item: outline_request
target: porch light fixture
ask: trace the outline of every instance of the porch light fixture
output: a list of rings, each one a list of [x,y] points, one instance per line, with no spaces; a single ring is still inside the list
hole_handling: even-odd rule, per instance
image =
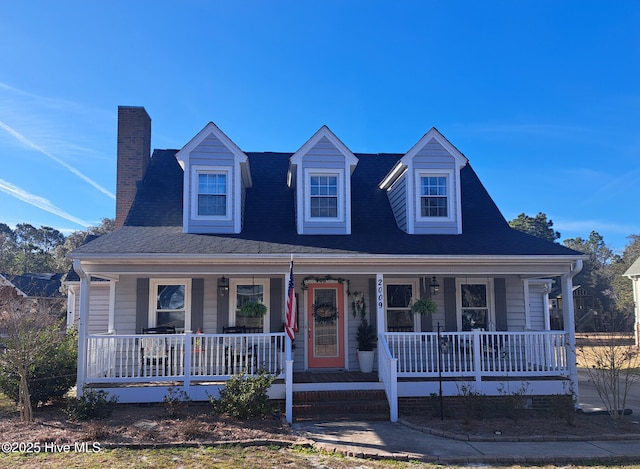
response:
[[[221,296],[226,296],[229,290],[229,280],[223,276],[220,278],[218,278],[217,282],[218,294]]]
[[[439,292],[440,285],[439,284],[437,281],[436,276],[433,276],[430,285],[431,295],[434,296]]]

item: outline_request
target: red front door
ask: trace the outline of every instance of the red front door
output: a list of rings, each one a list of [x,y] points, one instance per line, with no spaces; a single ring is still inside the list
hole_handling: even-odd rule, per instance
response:
[[[308,333],[307,340],[308,362],[308,368],[345,368],[344,319],[344,289],[341,283],[318,283],[309,285],[308,289],[307,314]]]

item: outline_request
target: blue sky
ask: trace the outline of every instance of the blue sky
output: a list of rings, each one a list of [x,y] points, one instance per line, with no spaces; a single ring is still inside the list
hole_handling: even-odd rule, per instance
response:
[[[180,148],[212,120],[244,151],[295,151],[325,123],[354,152],[406,152],[434,125],[467,157],[506,219],[545,212],[564,239],[599,232],[609,246],[621,251],[631,234],[640,234],[640,160],[640,1],[331,1],[29,1],[0,0],[0,222],[52,226],[67,234],[115,216],[116,122],[118,105],[144,105],[152,119],[152,148]]]

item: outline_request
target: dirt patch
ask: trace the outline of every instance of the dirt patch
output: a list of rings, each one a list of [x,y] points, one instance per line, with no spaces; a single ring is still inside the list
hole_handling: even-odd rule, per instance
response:
[[[2,442],[32,442],[64,444],[73,444],[81,442],[96,442],[102,445],[140,445],[194,443],[207,444],[225,442],[264,441],[300,441],[280,413],[261,419],[251,419],[243,421],[212,414],[208,404],[191,403],[188,407],[181,409],[177,416],[170,416],[167,408],[160,404],[136,405],[118,405],[112,416],[102,420],[79,422],[70,422],[60,407],[52,406],[36,409],[34,423],[20,423],[17,413],[5,413],[0,418],[0,431]],[[605,439],[612,436],[633,435],[640,439],[640,415],[627,415],[621,420],[614,420],[605,414],[595,415],[577,413],[572,424],[560,418],[527,417],[516,421],[506,418],[493,418],[481,420],[445,419],[417,415],[401,416],[402,420],[436,434],[447,432],[445,436],[464,435],[475,438],[487,439],[541,437]]]
[[[211,414],[209,405],[192,404],[172,417],[161,403],[147,405],[119,405],[111,416],[105,419],[85,422],[70,422],[60,407],[50,406],[37,409],[34,423],[22,423],[17,414],[6,414],[0,418],[0,433],[3,442],[23,442],[58,443],[97,442],[103,445],[114,444],[165,444],[191,442],[209,443],[218,442],[235,442],[249,440],[282,440],[295,442],[298,438],[293,433],[286,421],[278,413],[263,419],[252,419],[244,421]]]

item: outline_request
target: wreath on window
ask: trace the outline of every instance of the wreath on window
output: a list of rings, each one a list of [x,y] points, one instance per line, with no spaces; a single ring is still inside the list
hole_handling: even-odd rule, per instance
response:
[[[338,316],[337,308],[333,305],[329,303],[322,303],[320,304],[313,304],[313,317],[315,322],[323,324],[329,324],[334,323]]]

